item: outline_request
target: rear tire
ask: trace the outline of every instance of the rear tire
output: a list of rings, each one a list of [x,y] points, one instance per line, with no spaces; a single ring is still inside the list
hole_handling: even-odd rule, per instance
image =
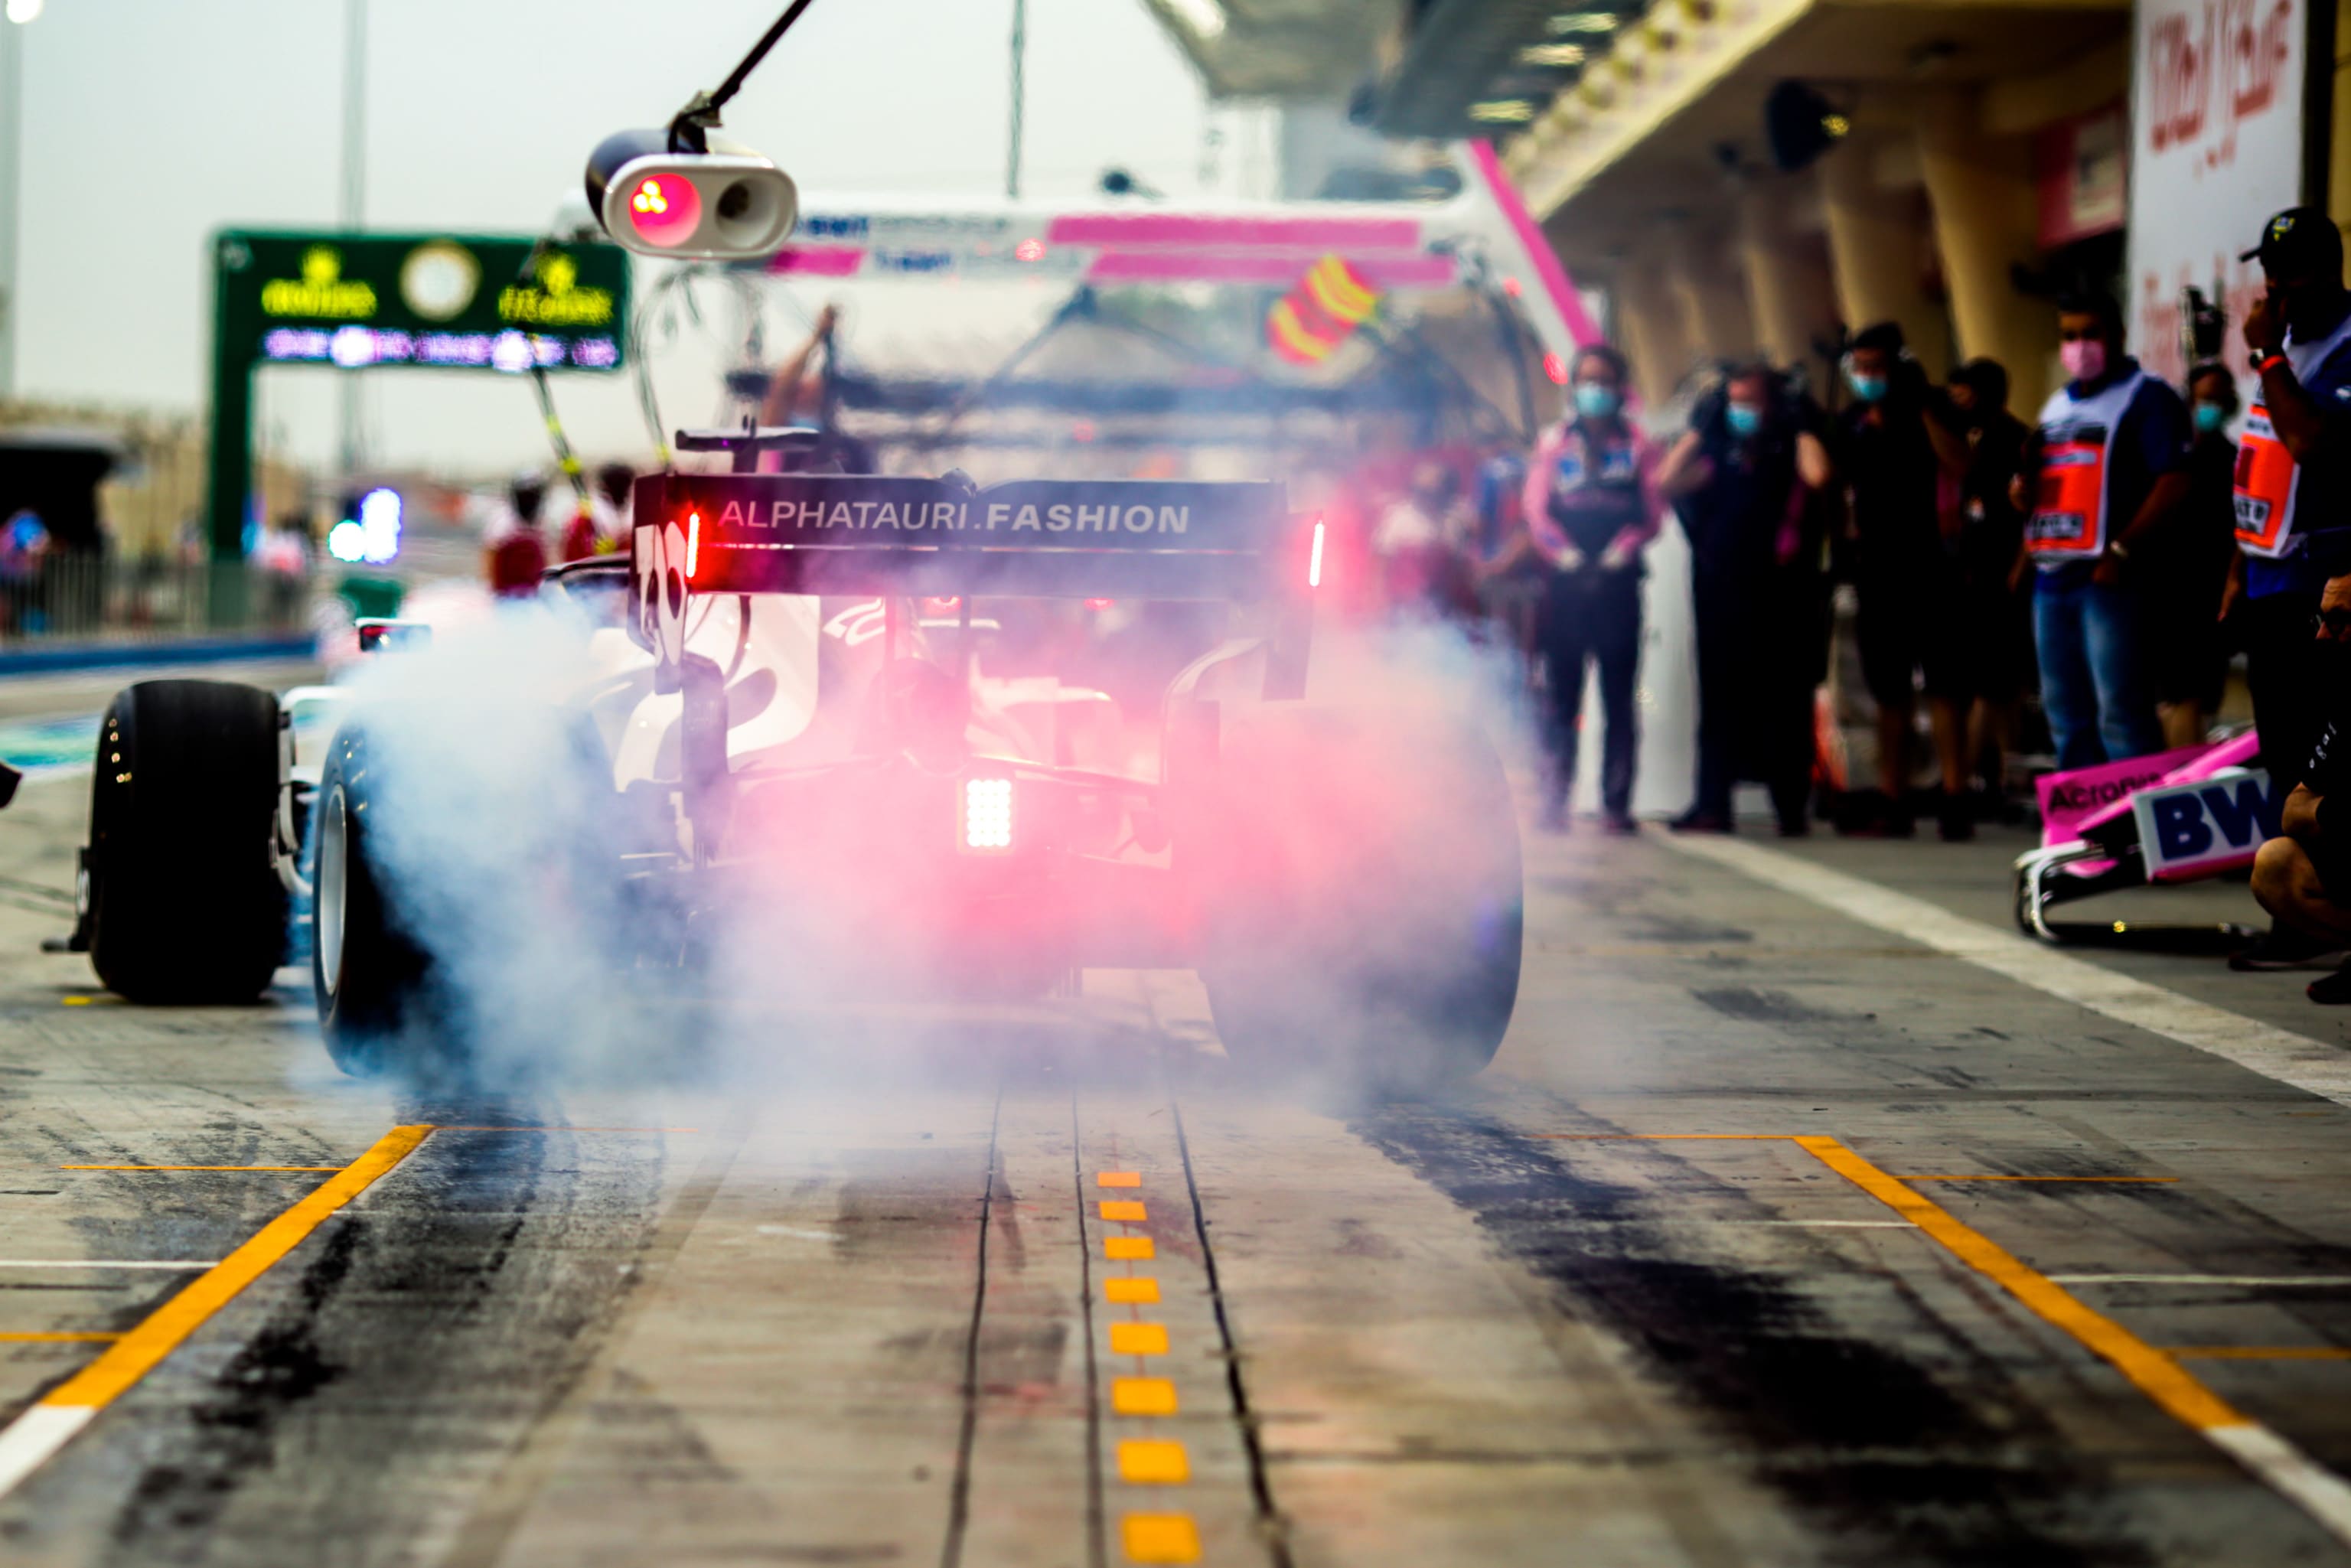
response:
[[[1211,801],[1188,823],[1205,947],[1200,969],[1219,1032],[1235,1058],[1290,1071],[1328,1075],[1349,1087],[1383,1094],[1415,1094],[1476,1073],[1493,1058],[1514,1010],[1521,962],[1523,894],[1517,819],[1499,757],[1475,727],[1452,720],[1420,722],[1287,706],[1264,709],[1227,728]]]
[[[269,860],[279,782],[277,703],[273,694],[252,686],[195,679],[134,684],[117,695],[102,720],[93,785],[88,887],[90,956],[102,985],[133,1002],[152,1005],[250,1003],[267,990],[287,946],[287,899]]]
[[[367,829],[371,781],[365,737],[348,729],[335,737],[311,815],[316,844],[312,977],[324,1044],[339,1069],[356,1077],[396,1070],[413,1075],[458,1065],[429,956],[408,934],[392,896]]]

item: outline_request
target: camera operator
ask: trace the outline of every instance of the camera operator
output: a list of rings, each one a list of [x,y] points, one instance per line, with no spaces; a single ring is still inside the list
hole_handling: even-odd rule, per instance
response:
[[[1813,751],[1813,695],[1825,671],[1826,631],[1819,497],[1832,484],[1831,461],[1819,435],[1820,410],[1764,364],[1736,366],[1693,410],[1691,424],[1659,465],[1658,488],[1674,506],[1691,548],[1698,693],[1697,776],[1693,804],[1668,825],[1677,832],[1732,832],[1732,789],[1738,779],[1756,779],[1769,786],[1781,835],[1804,834]]]
[[[2268,287],[2245,319],[2243,333],[2260,379],[2258,395],[2243,422],[2234,489],[2236,536],[2242,564],[2230,589],[2234,621],[2248,655],[2248,679],[2264,763],[2280,782],[2293,776],[2310,757],[2341,664],[2339,643],[2351,610],[2351,528],[2344,521],[2351,502],[2351,297],[2344,287],[2342,237],[2325,211],[2294,207],[2273,215],[2246,259],[2260,259]],[[2239,970],[2288,968],[2324,961],[2346,944],[2293,925],[2276,928],[2230,961]]]

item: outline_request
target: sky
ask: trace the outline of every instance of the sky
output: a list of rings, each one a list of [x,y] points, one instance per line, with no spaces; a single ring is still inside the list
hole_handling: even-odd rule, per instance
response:
[[[209,234],[224,226],[330,226],[339,193],[343,6],[333,0],[50,0],[23,40],[19,394],[182,413],[203,406],[208,380]],[[612,130],[663,123],[695,89],[714,87],[781,8],[781,0],[375,0],[370,6],[366,222],[370,227],[534,233],[579,195],[586,152]],[[832,193],[936,193],[964,203],[1001,197],[1007,140],[1010,0],[818,0],[727,110],[726,133],[770,155],[796,177],[809,206]],[[1122,165],[1173,197],[1254,194],[1249,112],[1211,109],[1192,68],[1137,0],[1029,0],[1024,194],[1047,200],[1091,193],[1104,167]],[[383,464],[479,475],[546,457],[528,386],[503,376],[403,370],[367,378],[372,456]],[[265,441],[321,464],[335,451],[335,371],[277,368],[258,382]],[[559,377],[558,403],[577,443],[591,455],[642,456],[649,442],[622,377]],[[705,421],[716,405],[717,342],[685,340],[654,359],[669,424]],[[852,300],[852,331],[943,320],[942,301],[904,298],[917,284]],[[1204,137],[1214,124],[1228,141],[1213,169],[1203,169]]]

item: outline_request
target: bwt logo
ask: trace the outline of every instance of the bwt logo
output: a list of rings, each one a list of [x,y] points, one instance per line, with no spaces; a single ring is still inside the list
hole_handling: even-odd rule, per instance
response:
[[[2159,863],[2196,861],[2217,854],[2247,856],[2266,839],[2278,836],[2281,792],[2272,788],[2265,775],[2253,775],[2179,790],[2147,801],[2151,825],[2151,859]]]

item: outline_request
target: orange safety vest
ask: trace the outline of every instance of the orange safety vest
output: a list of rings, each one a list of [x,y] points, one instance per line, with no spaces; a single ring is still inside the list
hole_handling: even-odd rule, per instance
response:
[[[2240,440],[2232,489],[2237,539],[2246,554],[2273,559],[2285,555],[2292,542],[2299,476],[2297,464],[2276,434],[2264,402],[2257,396],[2246,414]],[[2298,379],[2305,379],[2351,337],[2350,316],[2328,338],[2308,345],[2289,343],[2283,352]]]
[[[2104,553],[2108,538],[2107,493],[2115,437],[2131,403],[2146,379],[2144,371],[2137,371],[2084,400],[2064,386],[2051,395],[2041,414],[2042,465],[2033,510],[2027,525],[2027,543],[2037,559],[2095,559]]]

